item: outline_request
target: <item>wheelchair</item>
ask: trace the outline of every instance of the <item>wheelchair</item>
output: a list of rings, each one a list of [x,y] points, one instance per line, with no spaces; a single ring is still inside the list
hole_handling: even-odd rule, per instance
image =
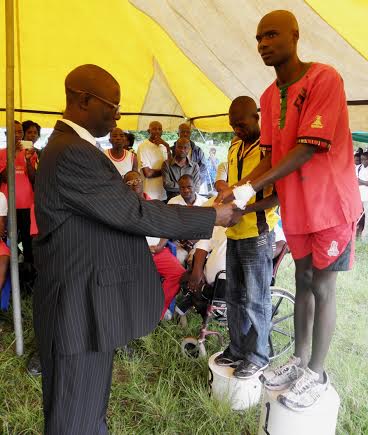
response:
[[[293,294],[288,290],[275,285],[276,277],[278,269],[288,250],[286,243],[282,249],[279,255],[274,259],[272,280],[270,288],[272,305],[271,324],[268,342],[270,361],[274,360],[287,352],[294,344],[294,322],[293,324],[295,298]],[[223,347],[224,343],[223,333],[209,329],[210,322],[214,320],[226,327],[226,303],[224,299],[226,270],[222,270],[217,273],[213,287],[213,291],[208,300],[207,307],[203,308],[204,300],[201,307],[194,303],[194,307],[201,315],[203,320],[197,337],[189,336],[185,337],[181,343],[181,350],[184,355],[191,358],[207,357],[206,344],[207,337],[212,336],[217,337],[220,346]],[[184,315],[181,321],[182,326],[185,326],[186,320]]]

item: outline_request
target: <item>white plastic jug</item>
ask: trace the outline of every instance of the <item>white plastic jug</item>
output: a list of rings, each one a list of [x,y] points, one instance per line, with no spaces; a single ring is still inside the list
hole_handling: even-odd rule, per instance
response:
[[[210,357],[209,362],[209,387],[210,393],[214,399],[221,401],[229,401],[231,408],[238,411],[246,409],[259,403],[262,391],[262,385],[258,378],[258,376],[249,380],[238,379],[233,376],[234,368],[218,366],[213,360],[222,352],[218,352]]]

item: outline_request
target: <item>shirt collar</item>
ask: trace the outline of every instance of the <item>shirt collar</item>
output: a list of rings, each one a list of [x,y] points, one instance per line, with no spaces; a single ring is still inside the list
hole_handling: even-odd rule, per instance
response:
[[[61,121],[68,125],[83,139],[95,146],[97,145],[97,141],[96,140],[86,129],[82,127],[70,120],[62,118]]]
[[[171,165],[177,164],[175,165],[179,166],[176,161],[175,157],[172,157],[171,161]],[[193,164],[190,158],[188,157],[185,159],[187,160],[187,164],[190,166],[193,166]]]

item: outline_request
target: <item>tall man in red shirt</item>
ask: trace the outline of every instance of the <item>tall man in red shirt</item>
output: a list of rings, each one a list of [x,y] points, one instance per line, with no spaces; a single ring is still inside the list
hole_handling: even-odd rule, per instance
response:
[[[348,113],[342,78],[332,67],[323,64],[302,62],[297,55],[297,44],[299,37],[298,24],[294,15],[287,11],[273,11],[262,18],[257,29],[258,50],[265,64],[275,68],[277,79],[266,90],[261,98],[261,144],[269,153],[252,176],[242,180],[235,186],[221,193],[218,200],[240,199],[246,202],[265,186],[275,183],[281,206],[283,227],[296,267],[296,300],[294,317],[295,329],[295,353],[288,363],[263,377],[263,382],[267,388],[275,390],[289,389],[285,393],[279,395],[278,400],[288,408],[299,411],[313,406],[330,384],[323,367],[335,326],[336,313],[335,292],[337,272],[351,268],[354,251],[355,224],[361,209],[354,167],[352,140],[348,122]]]

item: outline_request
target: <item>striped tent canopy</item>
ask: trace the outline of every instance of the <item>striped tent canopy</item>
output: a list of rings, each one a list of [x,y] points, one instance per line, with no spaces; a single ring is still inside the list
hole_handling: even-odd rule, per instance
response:
[[[104,2],[97,0],[15,0],[15,108],[21,111],[15,115],[20,121],[31,118],[45,127],[52,127],[63,109],[65,102],[63,83],[67,73],[80,64],[93,63],[105,68],[116,77],[122,87],[122,117],[119,125],[125,129],[136,130],[146,129],[151,119],[160,119],[167,130],[175,130],[184,119],[191,119],[197,128],[207,131],[230,131],[227,116],[212,116],[226,113],[232,98],[241,95],[249,95],[258,102],[262,92],[275,78],[274,70],[265,66],[257,52],[255,35],[258,22],[263,15],[275,9],[287,9],[296,14],[300,27],[299,55],[305,61],[313,60],[334,65],[344,78],[349,107],[352,130],[368,130],[368,28],[366,21],[368,14],[368,0],[262,0],[111,0]],[[0,126],[5,125],[5,42],[0,47],[0,75],[3,85],[0,89]],[[0,26],[0,41],[5,41],[5,26]],[[4,23],[4,2],[1,3],[0,20]]]

